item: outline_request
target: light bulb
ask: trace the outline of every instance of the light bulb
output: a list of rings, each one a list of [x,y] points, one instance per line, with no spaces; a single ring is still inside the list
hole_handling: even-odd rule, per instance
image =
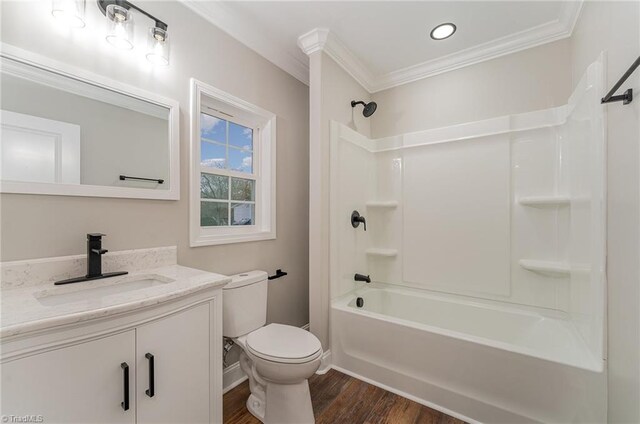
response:
[[[106,37],[106,40],[115,47],[121,49],[133,49],[133,16],[129,10],[115,4],[110,4],[106,9],[106,16],[111,21],[109,33]]]
[[[149,30],[146,59],[156,66],[168,66],[169,62],[169,40],[167,31],[159,27],[154,27]]]
[[[52,15],[60,22],[67,26],[75,28],[81,28],[85,26],[84,16],[85,18],[85,7],[86,5],[85,0],[52,0]]]

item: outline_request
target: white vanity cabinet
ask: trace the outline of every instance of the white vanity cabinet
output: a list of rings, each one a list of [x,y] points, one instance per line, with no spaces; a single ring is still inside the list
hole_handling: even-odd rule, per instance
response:
[[[45,423],[222,423],[222,337],[221,288],[195,293],[107,318],[94,319],[84,323],[52,328],[32,335],[13,336],[10,340],[3,340],[1,375],[1,414],[5,416],[40,416]]]
[[[124,411],[120,404],[123,400],[124,383],[122,363],[133,364],[135,360],[135,330],[129,330],[121,333],[41,353],[5,363],[1,367],[2,408],[1,415],[6,416],[41,416],[43,422],[61,423],[66,422],[80,423],[91,422],[116,423],[135,423],[135,410],[133,402],[129,411]],[[129,369],[129,384],[135,383]]]
[[[209,422],[209,406],[210,400],[209,379],[210,357],[209,306],[204,304],[165,318],[141,326],[136,329],[137,351],[137,379],[136,401],[138,422],[147,424],[156,423],[202,423]],[[151,363],[153,359],[153,385],[151,381]]]

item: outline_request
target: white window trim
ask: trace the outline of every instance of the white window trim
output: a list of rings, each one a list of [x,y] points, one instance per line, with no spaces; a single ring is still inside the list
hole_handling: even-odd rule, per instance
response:
[[[276,239],[276,115],[207,84],[192,78],[190,82],[191,87],[190,116],[190,166],[189,207],[190,246],[194,247],[263,240]],[[203,95],[222,103],[232,109],[258,118],[258,125],[248,125],[254,129],[254,157],[259,158],[254,165],[254,175],[256,179],[256,224],[249,226],[232,226],[204,228],[200,226],[200,174],[203,169],[200,164],[200,127],[201,99]],[[212,173],[237,177],[246,179],[249,175],[227,170]]]

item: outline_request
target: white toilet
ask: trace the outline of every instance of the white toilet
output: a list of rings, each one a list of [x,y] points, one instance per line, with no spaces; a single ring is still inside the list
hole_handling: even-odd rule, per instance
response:
[[[323,351],[320,341],[311,333],[298,327],[279,324],[266,325],[267,289],[268,284],[267,273],[260,271],[252,271],[232,276],[232,281],[223,289],[223,335],[234,340],[242,349],[239,365],[249,378],[251,394],[246,404],[249,411],[262,422],[268,424],[302,424],[315,422],[307,379],[319,368]]]

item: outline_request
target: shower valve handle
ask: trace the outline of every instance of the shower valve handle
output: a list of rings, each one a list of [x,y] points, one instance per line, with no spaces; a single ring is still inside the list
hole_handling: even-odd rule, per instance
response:
[[[354,228],[357,228],[360,224],[361,222],[364,226],[364,231],[366,231],[366,219],[362,216],[361,216],[357,210],[354,210],[351,215],[351,223]]]

